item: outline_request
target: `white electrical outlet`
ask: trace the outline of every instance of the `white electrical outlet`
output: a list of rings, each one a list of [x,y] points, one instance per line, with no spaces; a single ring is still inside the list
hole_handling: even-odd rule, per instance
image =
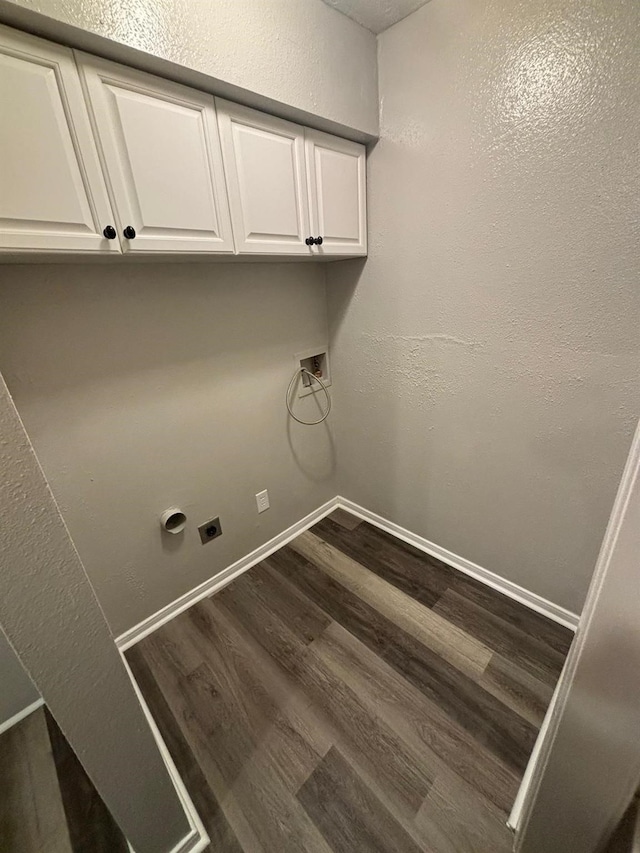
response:
[[[256,494],[256,500],[258,512],[261,513],[269,509],[270,505],[268,492],[266,489]]]

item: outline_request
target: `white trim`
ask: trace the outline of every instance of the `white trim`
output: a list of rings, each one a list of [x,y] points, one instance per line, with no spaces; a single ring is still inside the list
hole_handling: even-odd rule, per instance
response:
[[[336,496],[258,548],[117,637],[116,642],[150,726],[192,825],[192,832],[169,853],[199,853],[210,841],[171,758],[125,658],[124,651],[196,603],[218,591],[338,508],[343,509],[409,544],[546,617],[574,631],[578,628],[579,616],[504,578],[419,536],[343,497]],[[516,828],[520,820],[523,803],[530,781],[526,775],[508,821],[509,827]],[[539,749],[550,719],[554,698],[542,726],[534,751]],[[531,774],[532,761],[526,771]]]
[[[44,705],[44,700],[40,698],[35,701],[2,723],[0,725],[0,735],[1,735],[20,722],[36,710]]]
[[[205,829],[159,732],[147,705],[133,676],[130,668],[123,654],[123,661],[154,737],[185,812],[191,828],[189,833],[167,853],[201,853],[211,841]],[[44,705],[44,699],[40,698],[32,703],[0,725],[0,736]],[[133,848],[128,844],[130,853],[133,853]]]
[[[120,654],[144,713],[182,805],[191,828],[189,833],[167,853],[200,853],[209,845],[210,839],[178,771],[163,740],[152,715],[129,666],[124,654]],[[128,846],[133,853],[131,845]]]
[[[266,558],[337,508],[339,498],[333,498],[267,542],[219,573],[183,595],[152,615],[117,637],[115,641],[120,650],[124,651],[196,603],[221,589],[242,574]]]
[[[255,550],[118,636],[115,641],[121,652],[126,650],[194,604],[218,591],[336,509],[341,508],[355,515],[440,560],[555,622],[575,631],[579,622],[579,616],[508,580],[388,520],[341,496],[336,496]]]
[[[133,676],[130,668],[123,654],[123,661],[154,737],[185,812],[191,828],[189,833],[167,853],[201,853],[209,844],[210,840],[178,772],[163,741],[147,705]],[[40,698],[32,703],[0,725],[0,736],[44,705],[44,699]],[[130,853],[134,853],[132,846],[127,841]]]
[[[345,498],[338,496],[337,501],[338,506],[440,560],[454,568],[474,578],[480,582],[515,600],[555,622],[575,631],[579,622],[579,616],[499,575],[449,551],[424,538],[401,527]]]
[[[595,567],[582,616],[580,631],[569,652],[545,719],[546,724],[537,741],[525,775],[527,785],[519,794],[520,801],[515,823],[516,839],[514,850],[519,851],[527,841],[527,831],[538,794],[559,736],[563,736],[566,745],[568,735],[566,731],[562,734],[563,715],[570,700],[576,674],[599,603],[612,561],[621,554],[615,552],[620,548],[619,537],[623,525],[630,524],[629,504],[634,498],[634,491],[640,479],[640,423],[638,421]],[[600,834],[602,838],[609,837],[621,815],[610,815],[610,825]],[[635,786],[628,794],[625,805],[629,802],[635,791]],[[585,709],[583,701],[578,711],[584,715]],[[570,819],[575,822],[578,811]],[[637,511],[637,494],[636,505],[630,508]],[[579,735],[577,743],[585,739]],[[603,806],[609,810],[611,802]],[[594,696],[592,702],[598,701],[599,697]],[[637,759],[637,749],[632,757]],[[620,706],[626,712],[628,708]],[[629,775],[625,772],[621,778]],[[574,753],[578,747],[573,747]]]
[[[507,821],[507,825],[515,834],[519,831],[525,805],[528,799],[532,784],[534,771],[540,756],[543,743],[546,738],[554,710],[558,700],[561,676],[557,683],[549,705],[546,712],[523,776],[520,786]]]

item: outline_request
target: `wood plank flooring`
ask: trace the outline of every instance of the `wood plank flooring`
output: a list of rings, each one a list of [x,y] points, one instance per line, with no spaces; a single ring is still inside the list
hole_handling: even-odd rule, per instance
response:
[[[602,853],[637,853],[640,843],[640,804],[637,794],[631,803]]]
[[[44,712],[40,709],[3,734],[0,740],[0,763],[2,782],[2,794],[0,798],[0,850],[33,853],[46,850],[52,853],[72,853],[71,845],[50,744]]]
[[[0,736],[0,853],[127,853],[128,845],[51,715],[41,707]]]
[[[572,633],[342,510],[314,526],[214,596],[197,604],[127,651],[127,658],[167,745],[211,837],[210,853],[501,853],[510,850],[512,839],[505,822],[572,637]]]
[[[68,828],[72,853],[129,853],[127,842],[121,831],[100,797],[77,757],[50,713],[45,708],[45,714],[61,796]]]

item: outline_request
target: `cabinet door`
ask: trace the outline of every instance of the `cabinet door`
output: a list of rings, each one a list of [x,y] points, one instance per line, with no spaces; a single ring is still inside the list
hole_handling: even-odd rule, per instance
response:
[[[322,244],[313,248],[314,254],[367,255],[366,204],[366,151],[363,145],[307,128],[305,132],[306,162],[312,237],[322,237]]]
[[[129,252],[233,252],[233,242],[213,96],[129,68],[84,54],[76,54],[89,102],[124,249]]]
[[[254,110],[216,99],[236,247],[240,253],[280,254],[285,255],[298,254],[309,255],[311,251],[305,240],[310,236],[304,166],[304,130],[299,126]]]
[[[0,27],[0,214],[0,250],[9,251],[29,250],[120,253],[118,239],[108,240],[103,235],[103,230],[114,222],[72,52],[67,49],[5,27]]]

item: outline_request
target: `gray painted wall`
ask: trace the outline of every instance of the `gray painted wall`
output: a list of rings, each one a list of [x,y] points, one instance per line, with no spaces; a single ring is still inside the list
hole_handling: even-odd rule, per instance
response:
[[[166,853],[189,833],[189,825],[100,608],[5,385],[0,376],[0,513],[3,520],[0,535],[0,624],[103,799],[137,853]]]
[[[170,3],[153,0],[82,0],[0,0],[0,20],[45,36],[211,90],[230,98],[329,130],[343,129],[344,134],[360,137],[378,136],[376,41],[374,34],[318,0],[179,0]]]
[[[20,662],[2,630],[0,628],[0,726],[14,716],[39,699],[39,694]]]
[[[520,853],[590,853],[603,848],[636,792],[640,781],[640,679],[640,637],[638,629],[640,550],[640,426],[638,427],[592,580],[582,620],[558,685],[557,698],[533,773],[530,799],[525,803],[516,848]],[[617,843],[606,847],[606,851],[637,851],[637,844]]]
[[[234,562],[334,496],[336,455],[329,426],[303,427],[288,419],[284,398],[297,352],[327,341],[324,267],[308,264],[128,264],[110,265],[39,265],[4,267],[0,287],[0,365],[110,625],[117,635]],[[188,530],[178,536],[162,535],[158,520],[161,511],[177,503],[188,514]],[[217,515],[221,517],[223,536],[202,547],[196,526]],[[254,494],[268,487],[272,509],[258,516]],[[318,409],[310,397],[298,403],[307,418]]]
[[[582,605],[640,408],[640,289],[638,285],[638,128],[640,116],[639,4],[633,0],[585,4],[580,0],[434,0],[379,37],[381,138],[369,160],[369,261],[329,266],[328,276],[341,493],[411,530],[574,611]]]

